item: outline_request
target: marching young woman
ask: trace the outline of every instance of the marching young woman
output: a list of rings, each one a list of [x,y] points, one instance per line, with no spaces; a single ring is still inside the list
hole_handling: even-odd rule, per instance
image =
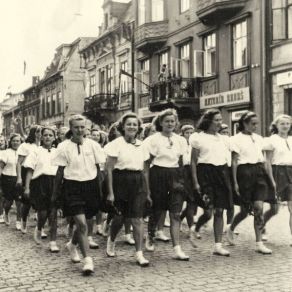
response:
[[[181,218],[182,221],[186,216],[187,223],[189,228],[189,235],[191,243],[195,248],[196,246],[194,235],[194,216],[196,215],[198,206],[195,200],[194,192],[192,184],[191,158],[192,147],[190,146],[189,141],[190,136],[194,133],[194,127],[191,125],[184,125],[181,129],[182,136],[186,139],[188,146],[186,153],[183,156],[184,173],[185,181],[187,207],[182,211]]]
[[[263,210],[263,205],[265,201],[271,201],[275,200],[275,194],[271,189],[271,183],[266,170],[264,162],[263,149],[264,151],[264,139],[255,133],[257,129],[258,121],[257,115],[253,112],[248,111],[240,117],[238,129],[241,133],[239,133],[231,138],[232,154],[232,174],[234,182],[234,189],[241,202],[241,208],[239,213],[234,217],[230,227],[227,230],[227,238],[230,244],[234,246],[234,230],[239,223],[244,220],[251,211],[254,213],[254,226],[256,238],[256,252],[264,254],[270,254],[273,252],[265,246],[262,241],[262,233],[264,225]]]
[[[142,131],[141,122],[135,113],[127,113],[121,119],[119,123],[118,128],[122,136],[109,143],[106,148],[107,160],[107,164],[108,196],[108,201],[113,202],[120,214],[113,217],[110,229],[110,235],[107,242],[107,255],[111,257],[115,256],[115,239],[123,224],[126,218],[130,219],[133,227],[133,233],[135,242],[136,254],[136,261],[141,266],[147,266],[150,262],[144,258],[142,250],[143,240],[143,210],[146,201],[151,202],[148,179],[149,168],[146,162],[149,158],[149,154],[142,145],[142,142],[135,137]]]
[[[5,223],[3,211],[4,211],[3,207],[4,203],[4,199],[2,190],[0,190],[0,224],[4,224]],[[6,148],[6,141],[4,136],[2,135],[0,135],[0,156],[1,154]]]
[[[58,149],[53,164],[58,166],[52,198],[52,202],[55,202],[62,191],[64,214],[66,217],[72,216],[76,224],[76,228],[73,234],[72,239],[66,246],[73,262],[80,262],[80,258],[76,248],[78,243],[84,258],[83,274],[89,274],[93,272],[94,267],[92,258],[88,256],[88,252],[89,246],[87,234],[87,224],[86,219],[92,219],[94,215],[98,212],[100,201],[98,170],[98,165],[105,162],[104,152],[98,144],[90,139],[84,138],[85,130],[86,130],[84,117],[80,115],[75,115],[69,118],[70,129],[72,134],[71,139],[67,140],[62,143],[62,147]]]
[[[167,109],[167,110],[160,112],[156,120],[156,128],[157,132],[145,140],[145,146],[148,148],[151,158],[149,162],[153,165],[150,170],[150,184],[151,196],[153,203],[154,218],[157,226],[157,224],[163,212],[169,210],[171,224],[170,229],[171,236],[174,249],[174,253],[173,258],[179,260],[189,260],[189,256],[184,253],[181,248],[179,239],[180,233],[180,214],[185,197],[184,190],[184,182],[182,157],[187,149],[187,144],[185,139],[174,132],[178,123],[178,117],[176,111],[172,109]],[[149,239],[153,242],[153,238]]]
[[[291,129],[291,116],[285,115],[280,115],[272,122],[271,129],[272,136],[265,138],[266,161],[268,173],[276,193],[278,197],[278,201],[272,202],[270,209],[264,213],[264,225],[271,219],[271,217],[278,213],[280,202],[286,201],[288,205],[288,209],[290,213],[290,217],[289,222],[291,234],[289,241],[292,247],[292,137],[288,136]]]
[[[228,163],[228,155],[231,155],[226,137],[218,134],[222,123],[222,117],[220,111],[216,109],[211,109],[204,113],[200,120],[197,128],[202,132],[193,134],[190,138],[190,144],[192,147],[192,159],[191,163],[193,179],[193,186],[196,193],[205,203],[205,209],[210,215],[214,210],[214,222],[213,226],[215,239],[215,246],[213,252],[213,254],[221,256],[228,256],[231,254],[222,245],[223,221],[223,213],[224,209],[231,209],[233,206],[233,197],[230,179],[230,174],[227,163]],[[204,219],[200,218],[197,224],[201,223]]]
[[[17,182],[16,184],[18,189],[22,194],[21,203],[22,201],[21,208],[21,231],[23,234],[27,233],[27,219],[31,206],[29,198],[23,193],[24,189],[26,175],[27,169],[23,165],[27,156],[31,153],[37,150],[40,144],[41,140],[41,126],[35,125],[30,128],[29,134],[25,142],[20,145],[17,152],[18,158],[16,169],[17,175]]]
[[[57,206],[52,204],[51,199],[53,191],[54,181],[57,170],[57,166],[53,165],[52,162],[56,149],[52,147],[53,143],[55,140],[55,132],[52,128],[44,127],[41,132],[42,136],[42,146],[28,155],[23,165],[27,170],[24,193],[27,198],[29,198],[31,203],[37,212],[37,225],[34,234],[34,239],[37,245],[41,244],[41,238],[42,230],[48,218],[49,221],[50,231],[50,236],[49,249],[52,253],[60,251],[56,243],[57,229]]]
[[[21,136],[18,134],[13,134],[10,138],[8,149],[1,152],[0,159],[1,188],[2,188],[4,199],[3,205],[5,212],[4,216],[5,224],[10,225],[9,212],[14,201],[16,205],[16,229],[20,231],[21,225],[20,221],[21,219],[21,205],[17,191],[16,186],[17,177],[16,170],[16,166],[18,157],[17,154],[17,150],[21,143]]]

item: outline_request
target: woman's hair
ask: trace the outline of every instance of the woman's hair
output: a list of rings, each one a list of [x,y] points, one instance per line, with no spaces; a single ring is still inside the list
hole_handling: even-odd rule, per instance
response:
[[[184,135],[184,133],[188,130],[195,130],[194,126],[193,126],[189,124],[186,124],[182,126],[181,129],[181,134]]]
[[[73,121],[85,121],[85,118],[81,115],[77,114],[72,116],[69,118],[69,126],[71,127],[73,123]]]
[[[43,137],[43,135],[45,130],[47,130],[52,131],[55,138],[56,138],[56,134],[55,130],[51,127],[50,126],[46,126],[42,128],[41,133]]]
[[[42,127],[39,125],[35,125],[31,126],[31,127],[29,131],[28,137],[26,138],[25,142],[28,143],[32,144],[35,143],[36,136],[36,132],[41,131]]]
[[[282,119],[288,119],[290,121],[290,126],[291,124],[292,124],[292,120],[291,116],[284,114],[280,114],[282,115],[277,116],[272,122],[270,126],[270,130],[271,134],[277,134],[278,132],[277,123]],[[290,131],[291,129],[291,125],[290,127]]]
[[[124,126],[128,118],[133,118],[137,119],[138,123],[138,130],[136,136],[140,134],[141,133],[143,129],[142,126],[142,122],[136,114],[132,112],[131,112],[123,115],[120,119],[117,126],[117,130],[122,134],[123,137],[125,135]]]
[[[117,138],[117,136],[116,132],[118,131],[117,126],[118,128],[118,122],[116,122],[112,124],[109,129],[108,137],[108,141],[110,142]]]
[[[178,123],[178,117],[177,113],[175,109],[166,109],[158,114],[157,117],[153,120],[154,126],[155,124],[156,131],[161,132],[162,132],[162,128],[161,124],[164,118],[168,116],[174,116],[176,120],[177,125]]]
[[[244,128],[244,123],[249,123],[252,118],[257,117],[256,113],[255,113],[251,111],[246,111],[240,118],[238,122],[238,131],[242,132],[243,130],[244,132],[245,126]]]
[[[221,114],[220,110],[216,109],[209,109],[202,115],[198,122],[197,129],[203,131],[207,131],[212,123],[214,118],[217,114]]]
[[[12,148],[12,141],[15,137],[19,137],[20,139],[20,143],[22,143],[22,139],[20,134],[16,133],[12,133],[14,134],[11,134],[10,139],[9,137],[8,148]]]

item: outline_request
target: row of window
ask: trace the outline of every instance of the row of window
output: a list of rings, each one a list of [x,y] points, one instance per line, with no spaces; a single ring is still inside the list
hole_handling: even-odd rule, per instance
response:
[[[34,124],[36,124],[38,122],[39,118],[39,110],[38,108],[34,108],[30,110],[24,112],[24,127]]]
[[[203,50],[194,50],[193,58],[191,61],[191,43],[186,43],[178,47],[178,58],[169,57],[169,52],[167,51],[158,55],[158,80],[166,79],[169,75],[174,76],[178,76],[188,78],[192,77],[191,74],[191,67],[193,63],[193,77],[208,77],[216,74],[217,70],[216,66],[217,62],[217,58],[216,54],[217,50],[216,39],[216,33],[214,32],[203,37]],[[232,36],[232,52],[233,60],[232,65],[234,70],[242,67],[247,66],[247,21],[245,20],[232,26],[233,33]],[[143,82],[149,84],[149,67],[150,69],[149,58],[140,62],[141,76]],[[146,85],[142,87],[142,92],[146,92],[148,90]]]
[[[47,118],[63,112],[62,105],[62,96],[61,91],[56,92],[58,93],[52,93],[51,95],[49,91],[46,96],[43,98],[42,96],[41,99],[41,108],[42,116],[43,118]]]
[[[152,0],[150,2],[150,6],[151,16],[150,18],[152,22],[161,21],[165,19],[164,10],[164,0]],[[147,10],[149,6],[147,5],[149,0],[139,0],[138,3],[138,25],[143,25],[146,21],[146,16]],[[182,13],[190,9],[190,0],[179,0],[179,9],[180,13]]]

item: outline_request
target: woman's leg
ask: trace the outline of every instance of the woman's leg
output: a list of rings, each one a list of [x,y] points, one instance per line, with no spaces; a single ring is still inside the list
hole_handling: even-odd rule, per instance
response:
[[[248,216],[248,212],[246,208],[242,206],[240,208],[240,212],[235,215],[232,221],[230,228],[231,231],[233,232],[237,226],[241,222]]]
[[[143,240],[144,228],[143,219],[141,218],[131,218],[131,223],[133,227],[133,235],[135,242],[135,247],[137,252],[140,251],[142,251]]]
[[[212,210],[211,208],[209,209],[204,209],[204,211],[202,215],[200,216],[196,225],[195,232],[198,233],[199,233],[201,227],[205,224],[211,219],[212,215]]]
[[[57,210],[56,208],[52,208],[50,211],[49,216],[50,234],[50,241],[56,241],[57,233]]]
[[[13,201],[8,200],[4,199],[3,205],[5,213],[5,214],[9,214],[11,207],[13,203]]]
[[[288,201],[287,204],[288,202],[288,208],[290,215],[289,223],[291,235],[290,240],[290,246],[292,246],[292,201]]]
[[[263,216],[264,216],[264,227],[265,227],[267,222],[274,216],[277,214],[278,214],[279,210],[279,204],[277,203],[273,203],[275,204],[270,204],[270,206],[269,210],[266,211]]]
[[[16,209],[16,219],[19,223],[21,220],[21,202],[18,200],[15,201]]]
[[[232,222],[232,220],[234,216],[234,207],[233,207],[227,210],[227,225],[230,225]]]
[[[223,220],[223,209],[219,208],[216,208],[214,211],[214,220],[213,227],[214,229],[215,243],[220,243],[222,242],[223,226],[224,225]]]
[[[171,220],[170,232],[172,240],[173,246],[175,246],[179,245],[180,231],[180,223],[181,223],[180,219],[180,215],[181,214],[177,213],[170,212],[170,222]]]
[[[80,215],[76,215],[73,217],[76,225],[76,229],[73,234],[72,241],[73,244],[75,245],[79,244],[80,249],[83,256],[83,257],[87,257],[87,255],[89,247],[87,235],[87,224],[86,219],[84,214],[78,214]]]
[[[110,230],[110,238],[112,242],[114,242],[125,221],[125,220],[124,216],[120,215],[116,215],[112,220]]]

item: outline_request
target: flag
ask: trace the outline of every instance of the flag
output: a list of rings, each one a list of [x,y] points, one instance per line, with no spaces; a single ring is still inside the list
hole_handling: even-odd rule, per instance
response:
[[[24,61],[23,74],[24,76],[26,73],[26,61]]]
[[[120,70],[120,74],[123,74],[127,76],[132,78],[133,76],[133,75],[129,73],[122,69]]]

